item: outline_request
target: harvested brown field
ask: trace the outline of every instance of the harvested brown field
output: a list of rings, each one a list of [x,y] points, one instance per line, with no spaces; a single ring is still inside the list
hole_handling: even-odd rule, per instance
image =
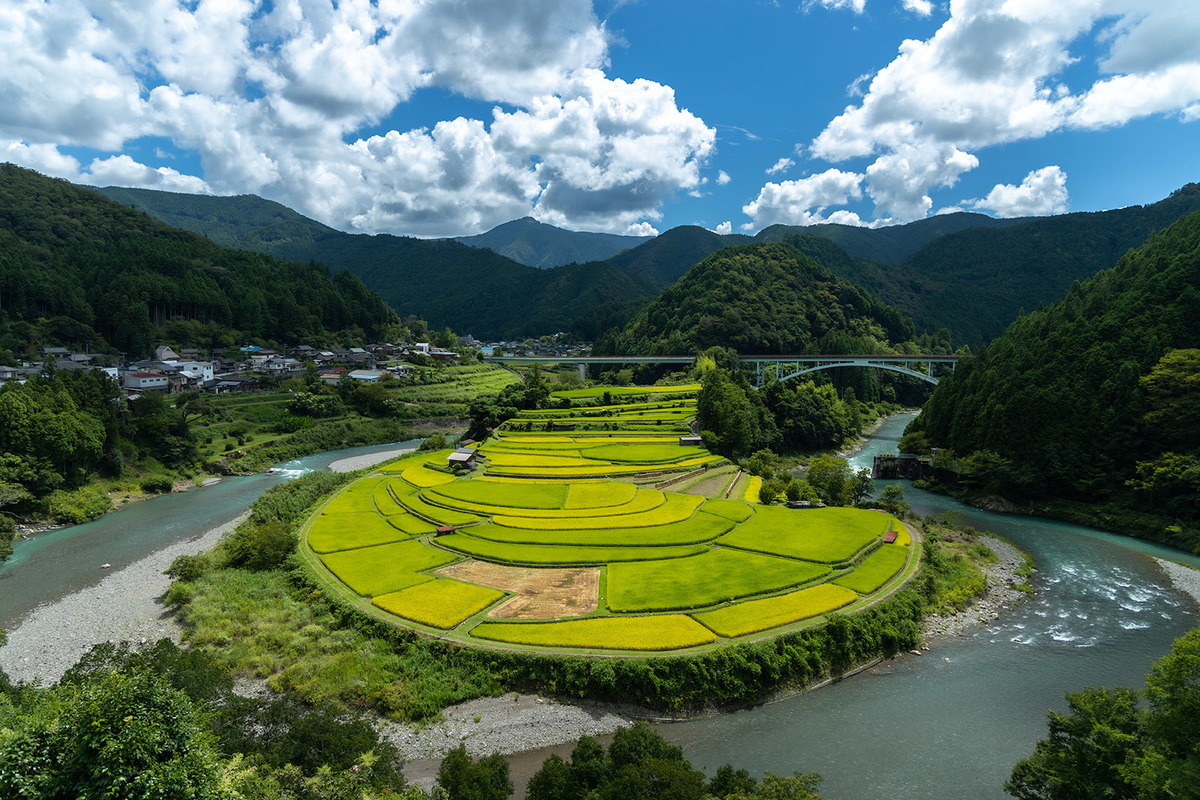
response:
[[[708,477],[682,491],[687,494],[696,495],[707,497],[724,497],[723,492],[726,484],[732,477],[728,472]]]
[[[549,619],[563,617],[586,616],[597,609],[600,569],[595,567],[575,568],[536,568],[507,566],[472,560],[468,560],[439,569],[437,574],[463,581],[515,593],[512,597],[489,612],[488,617],[504,619]]]

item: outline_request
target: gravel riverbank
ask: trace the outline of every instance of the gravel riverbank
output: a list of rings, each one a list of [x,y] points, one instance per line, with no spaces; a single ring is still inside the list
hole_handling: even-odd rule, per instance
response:
[[[979,535],[979,540],[990,548],[998,557],[997,563],[980,565],[987,578],[987,590],[983,597],[966,609],[949,615],[931,615],[925,619],[922,629],[922,638],[927,645],[934,644],[941,637],[961,635],[993,620],[1003,611],[1028,598],[1028,593],[1013,588],[1027,579],[1021,572],[1026,563],[1022,552],[1007,542],[991,536]]]
[[[214,547],[222,537],[248,516],[248,512],[197,537],[165,548],[109,574],[98,584],[36,608],[8,633],[8,645],[0,649],[0,666],[13,680],[28,681],[39,678],[46,682],[55,682],[93,645],[111,641],[152,642],[165,637],[179,642],[181,630],[172,613],[161,601],[170,584],[170,578],[163,573],[177,556],[202,553]]]
[[[1173,584],[1178,590],[1187,594],[1200,604],[1200,570],[1155,557],[1155,560],[1167,575]]]
[[[335,473],[347,473],[375,465],[399,456],[415,452],[417,448],[406,448],[369,454],[342,459],[329,464],[328,469]]]
[[[499,697],[474,700],[445,709],[441,721],[421,727],[386,722],[383,728],[384,736],[395,744],[406,760],[437,759],[464,743],[469,754],[476,757],[498,753],[513,753],[576,741],[583,735],[598,736],[632,724],[631,720],[605,708],[567,704],[539,696],[510,693]]]

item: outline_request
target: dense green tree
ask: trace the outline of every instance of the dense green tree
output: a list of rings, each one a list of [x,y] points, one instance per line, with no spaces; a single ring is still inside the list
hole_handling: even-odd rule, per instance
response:
[[[573,790],[572,785],[571,767],[557,754],[553,754],[543,762],[541,767],[530,780],[525,795],[526,800],[570,800],[579,796]]]
[[[759,441],[759,433],[755,425],[757,415],[745,390],[735,382],[722,370],[711,370],[704,377],[697,399],[697,419],[702,430],[710,434],[711,441],[705,441],[709,448],[724,455],[734,457],[754,450]]]
[[[1007,792],[1023,800],[1090,800],[1097,797],[1128,798],[1138,797],[1136,788],[1121,771],[1127,761],[1140,755],[1145,745],[1141,733],[1137,692],[1125,689],[1087,688],[1083,692],[1067,694],[1069,713],[1063,714],[1051,711],[1049,715],[1049,737],[1039,742],[1032,757],[1018,763],[1005,787]]]
[[[584,736],[573,752],[570,763],[551,755],[530,781],[527,800],[699,800],[707,798],[761,798],[805,800],[820,800],[814,792],[822,777],[815,773],[784,778],[767,773],[760,784],[744,770],[735,770],[729,765],[721,766],[710,782],[684,758],[680,748],[669,744],[647,724],[640,722],[616,733],[607,751],[593,739]]]
[[[1200,349],[1176,349],[1165,354],[1138,383],[1145,400],[1147,409],[1141,421],[1143,434],[1154,439],[1163,449],[1184,452],[1200,449]]]
[[[494,755],[483,758],[476,762],[467,754],[465,745],[460,745],[445,756],[438,770],[437,786],[446,793],[447,800],[506,800],[512,793],[514,788],[510,778],[508,762],[501,756]]]
[[[1158,800],[1200,797],[1200,736],[1195,723],[1200,705],[1200,629],[1195,629],[1176,640],[1169,654],[1154,664],[1146,680],[1145,696],[1149,702],[1148,710],[1139,706],[1139,693],[1131,689],[1088,688],[1079,693],[1067,693],[1068,713],[1049,712],[1049,736],[1037,743],[1032,757],[1018,762],[1005,786],[1007,792],[1024,800],[1081,800],[1099,797],[1135,800]]]
[[[817,492],[826,504],[838,506],[850,505],[853,501],[857,485],[854,474],[846,460],[829,455],[820,455],[811,461],[805,473],[805,479]]]
[[[66,683],[46,692],[30,689],[17,693],[15,707],[0,708],[0,725],[13,731],[0,741],[0,796],[34,800],[66,797],[179,798],[219,798],[216,741],[204,726],[203,719],[184,693],[168,685],[164,678],[148,673],[107,672],[81,684]]]
[[[1189,500],[1196,493],[1187,460],[1200,454],[1200,413],[1196,404],[1196,369],[1200,335],[1200,213],[1193,213],[1152,237],[1146,245],[1122,258],[1118,265],[1072,287],[1063,300],[1020,317],[975,359],[961,363],[953,374],[943,379],[909,431],[923,433],[930,444],[950,448],[976,466],[970,480],[1021,498],[1051,496],[1093,503],[1107,503],[1197,518],[1200,508]]]

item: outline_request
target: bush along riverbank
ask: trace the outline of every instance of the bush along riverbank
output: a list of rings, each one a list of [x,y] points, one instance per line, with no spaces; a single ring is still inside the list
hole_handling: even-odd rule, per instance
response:
[[[925,565],[910,586],[880,604],[853,614],[833,615],[828,624],[762,641],[731,645],[703,655],[636,658],[604,658],[553,656],[465,647],[435,639],[373,619],[322,591],[294,553],[297,529],[315,502],[359,475],[312,474],[264,493],[245,522],[210,554],[178,562],[172,569],[177,579],[166,600],[180,609],[189,645],[207,652],[229,673],[264,679],[273,689],[294,690],[311,703],[335,702],[374,709],[393,718],[414,721],[433,719],[448,705],[515,689],[620,705],[647,716],[683,716],[756,704],[849,671],[861,664],[919,647],[921,619],[929,610],[962,607],[987,590],[987,582],[975,561],[989,551],[983,548],[941,535],[949,523],[912,522],[925,532]]]

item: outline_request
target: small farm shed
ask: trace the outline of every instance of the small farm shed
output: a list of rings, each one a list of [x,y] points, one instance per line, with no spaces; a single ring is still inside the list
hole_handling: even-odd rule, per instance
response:
[[[461,464],[466,465],[473,465],[478,457],[478,450],[471,448],[464,447],[456,450],[447,457],[447,461],[451,465]]]

